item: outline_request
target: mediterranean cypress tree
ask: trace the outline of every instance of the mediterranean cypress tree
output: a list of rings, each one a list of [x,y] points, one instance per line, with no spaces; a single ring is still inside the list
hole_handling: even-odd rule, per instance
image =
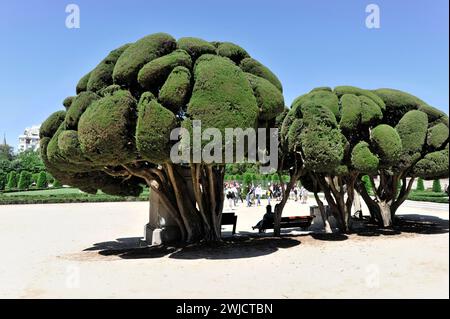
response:
[[[38,177],[36,185],[38,189],[43,189],[48,187],[47,174],[45,171],[43,171],[39,173],[39,177]]]
[[[420,178],[420,176],[417,180],[416,191],[424,191],[425,189],[424,182],[423,178]]]
[[[54,187],[52,188],[58,188],[62,186],[61,182],[56,179],[54,179],[53,182],[52,186]],[[96,192],[94,193],[95,192],[91,192],[91,194],[96,194]]]
[[[4,190],[6,187],[7,181],[7,177],[8,175],[6,173],[2,172],[0,172],[0,190]]]
[[[12,190],[17,188],[17,173],[15,171],[11,171],[8,175],[8,180],[6,188],[8,190]]]
[[[441,193],[442,192],[442,188],[440,182],[440,180],[439,179],[435,179],[434,181],[433,179],[432,191],[435,192]]]
[[[180,140],[173,141],[171,137],[172,130],[180,127],[191,133],[195,130],[195,121],[201,121],[201,132],[214,127],[223,134],[226,128],[246,128],[268,127],[284,109],[281,83],[272,72],[237,45],[227,42],[209,42],[196,38],[183,38],[176,40],[168,34],[158,33],[150,35],[112,51],[99,65],[81,79],[76,88],[77,96],[66,98],[63,103],[66,109],[52,114],[41,127],[41,145],[42,157],[48,171],[58,180],[65,184],[77,187],[86,192],[94,193],[98,190],[115,195],[137,195],[141,193],[143,184],[148,185],[176,226],[181,241],[219,240],[221,230],[220,223],[224,199],[223,184],[225,167],[224,163],[193,162],[191,157],[179,163],[172,161],[170,154],[174,145],[181,146],[181,150],[191,147],[191,140],[184,135]]]
[[[369,196],[361,186],[362,195],[370,210],[382,226],[387,227],[392,226],[394,217],[398,208],[407,198],[412,188],[415,178],[420,177],[426,179],[443,178],[448,176],[449,159],[448,146],[449,132],[448,128],[449,122],[446,114],[430,106],[416,97],[401,91],[389,89],[381,89],[372,91],[383,100],[386,106],[382,120],[383,131],[372,132],[371,141],[369,145],[370,152],[380,161],[372,173],[367,172],[375,185],[373,177],[378,176],[379,181],[373,189],[375,199]]]
[[[319,191],[324,192],[327,202],[338,222],[340,230],[345,232],[351,229],[351,210],[355,188],[359,191],[367,204],[373,219],[385,227],[391,226],[395,212],[408,196],[415,177],[438,178],[448,175],[448,116],[407,93],[389,89],[370,91],[347,86],[333,88],[318,88],[296,99],[283,122],[281,130],[281,147],[282,151],[281,169],[289,169],[292,180],[301,179],[315,194]],[[369,176],[375,199],[371,197],[361,179],[365,175]],[[292,184],[286,188],[286,193],[291,188]],[[321,208],[320,198],[316,197]]]
[[[30,172],[26,171],[22,171],[19,178],[18,185],[18,189],[21,190],[25,190],[29,188],[32,182],[32,175]]]

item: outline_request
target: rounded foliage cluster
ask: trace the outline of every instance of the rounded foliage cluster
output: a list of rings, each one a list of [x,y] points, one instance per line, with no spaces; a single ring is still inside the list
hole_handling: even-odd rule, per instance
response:
[[[406,170],[409,175],[418,175],[430,178],[435,175],[440,176],[448,174],[448,167],[445,168],[444,153],[448,151],[449,132],[448,127],[448,116],[412,95],[398,90],[389,89],[367,90],[350,86],[338,86],[333,89],[328,87],[319,87],[295,99],[290,109],[284,117],[281,127],[281,140],[282,148],[291,160],[291,154],[299,153],[304,168],[319,172],[325,172],[336,175],[347,174],[351,169],[363,174],[377,174],[378,170],[385,169],[392,171]]]
[[[213,127],[223,131],[227,128],[256,128],[258,124],[274,120],[285,108],[280,81],[268,68],[253,58],[241,47],[229,42],[209,42],[198,38],[188,37],[177,40],[165,33],[156,33],[120,47],[112,51],[92,70],[82,77],[76,86],[76,95],[63,100],[65,110],[54,113],[43,124],[41,130],[41,148],[43,160],[48,170],[62,183],[79,187],[88,192],[95,192],[99,189],[109,193],[134,195],[141,190],[136,180],[110,174],[127,165],[141,162],[147,165],[157,165],[170,161],[170,149],[178,141],[171,141],[170,134],[174,127],[188,127],[193,120],[201,120],[202,130]]]

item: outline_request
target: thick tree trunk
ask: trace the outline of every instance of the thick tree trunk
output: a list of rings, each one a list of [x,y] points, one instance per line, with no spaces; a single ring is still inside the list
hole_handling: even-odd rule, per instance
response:
[[[386,201],[379,201],[378,204],[382,221],[383,227],[388,228],[388,227],[392,227],[392,222],[391,207],[391,203]]]
[[[209,166],[198,164],[193,164],[189,167],[168,164],[158,167],[149,167],[144,163],[133,163],[135,164],[123,166],[129,174],[144,179],[153,192],[157,193],[161,204],[165,207],[167,214],[166,218],[170,218],[179,230],[182,242],[217,241],[221,240],[221,219],[224,199],[223,190],[224,167],[220,166]]]
[[[407,172],[404,172],[400,174],[392,175],[380,174],[380,178],[379,185],[376,185],[372,176],[371,179],[372,187],[374,194],[375,200],[368,194],[362,182],[358,182],[358,188],[362,196],[368,207],[372,217],[378,224],[381,227],[387,228],[393,226],[395,214],[398,208],[407,198],[412,188],[414,178],[410,178],[408,182],[406,178]],[[399,191],[398,186],[401,180],[402,184]]]
[[[322,219],[324,223],[324,229],[325,233],[331,233],[333,232],[329,220],[328,212],[325,211],[325,208],[322,201],[318,195],[318,193],[314,191],[314,195],[320,211]]]

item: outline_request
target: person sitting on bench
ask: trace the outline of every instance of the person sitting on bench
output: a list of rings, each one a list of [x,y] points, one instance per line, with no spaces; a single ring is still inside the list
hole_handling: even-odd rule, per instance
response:
[[[262,220],[257,223],[258,224],[252,227],[253,230],[257,228],[261,231],[263,229],[267,228],[267,225],[273,225],[274,221],[274,215],[276,215],[272,212],[272,208],[271,205],[267,205],[266,208],[266,212],[264,215]]]

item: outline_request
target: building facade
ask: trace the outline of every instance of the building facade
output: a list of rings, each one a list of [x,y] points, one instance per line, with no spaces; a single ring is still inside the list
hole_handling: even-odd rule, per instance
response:
[[[39,134],[40,126],[33,126],[25,129],[24,134],[19,136],[19,140],[18,151],[20,153],[29,150],[37,151],[39,149],[40,141]]]

